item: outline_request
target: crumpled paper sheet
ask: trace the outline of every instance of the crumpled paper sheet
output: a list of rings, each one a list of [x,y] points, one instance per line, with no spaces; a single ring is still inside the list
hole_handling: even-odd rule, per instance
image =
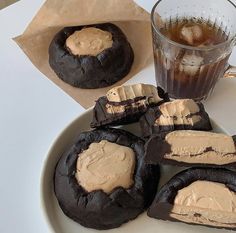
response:
[[[130,79],[148,64],[152,61],[152,41],[151,34],[150,15],[131,0],[47,0],[38,12],[23,34],[15,38],[14,39],[36,67],[47,77],[83,106],[83,107],[88,108],[93,105],[95,100],[99,97],[105,95],[106,93],[112,86],[104,88],[94,89],[86,89],[76,88],[71,86],[59,79],[49,65],[48,58],[48,48],[51,41],[55,34],[63,27],[68,26],[83,25],[110,22],[115,24],[120,27],[127,37],[134,51],[135,56],[133,65],[129,74],[120,81],[113,85],[114,86],[120,85]]]

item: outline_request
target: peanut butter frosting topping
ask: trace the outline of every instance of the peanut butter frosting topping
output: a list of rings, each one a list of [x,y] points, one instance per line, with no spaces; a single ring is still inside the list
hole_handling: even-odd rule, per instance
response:
[[[112,47],[113,40],[112,39],[112,35],[109,31],[104,31],[100,29],[92,27],[87,27],[89,28],[84,28],[80,31],[76,31],[66,39],[66,47],[69,48],[70,52],[75,55],[86,55],[95,56],[102,52],[104,50]]]
[[[195,101],[191,99],[182,99],[180,100],[175,100],[171,102],[164,103],[159,107],[159,111],[160,109],[162,115],[156,119],[155,124],[158,125],[193,125],[202,119],[199,115],[192,115],[197,113],[200,111],[199,107]]]
[[[202,131],[182,130],[177,130],[179,131],[174,131],[166,135],[165,141],[171,146],[171,153],[164,155],[164,159],[165,158],[181,162],[192,163],[201,163],[214,164],[221,165],[236,162],[236,151],[235,144],[232,137],[227,135],[216,133]]]
[[[122,187],[126,189],[130,187],[133,183],[133,176],[135,165],[135,156],[134,152],[131,148],[112,143],[106,140],[103,140],[98,143],[91,143],[88,149],[79,154],[77,161],[77,170],[75,176],[78,182],[86,191],[90,192],[96,190],[102,190],[107,193],[110,193],[114,188],[118,187]]]
[[[174,206],[171,212],[170,216],[185,222],[194,223],[198,223],[211,225],[225,227],[230,225],[236,227],[236,193],[230,190],[223,184],[215,182],[205,181],[196,181],[188,186],[178,191],[174,201]]]

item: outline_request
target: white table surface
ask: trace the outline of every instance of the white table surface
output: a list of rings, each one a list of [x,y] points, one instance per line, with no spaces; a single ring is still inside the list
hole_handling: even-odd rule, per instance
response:
[[[0,26],[1,30],[0,39],[0,154],[1,158],[0,167],[0,233],[47,233],[49,230],[43,217],[40,205],[40,195],[39,184],[42,167],[43,162],[50,147],[56,137],[65,126],[85,110],[82,107],[46,78],[35,68],[21,50],[11,39],[13,37],[22,33],[43,2],[42,0],[21,0],[21,1],[5,9],[0,11]],[[206,103],[206,108],[210,115],[231,134],[236,134],[236,79],[222,80],[218,83],[214,93]],[[154,84],[154,70],[152,65],[139,73],[136,77],[129,81],[129,83],[140,82],[149,82]],[[151,0],[136,0],[147,9],[150,9],[155,1]],[[234,52],[231,61],[236,65],[236,52]]]

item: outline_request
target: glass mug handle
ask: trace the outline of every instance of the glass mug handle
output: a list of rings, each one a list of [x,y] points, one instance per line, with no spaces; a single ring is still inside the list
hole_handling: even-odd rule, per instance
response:
[[[228,63],[226,67],[225,72],[223,76],[223,78],[236,78],[236,66],[231,65]],[[236,45],[236,40],[235,38],[234,45],[235,47]]]
[[[233,66],[229,64],[228,65],[225,71],[223,78],[236,78],[236,66]]]

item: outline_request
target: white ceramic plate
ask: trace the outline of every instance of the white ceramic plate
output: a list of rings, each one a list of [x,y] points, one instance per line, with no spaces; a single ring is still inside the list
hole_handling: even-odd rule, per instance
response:
[[[89,124],[92,118],[92,111],[90,109],[73,121],[58,137],[52,146],[45,161],[41,179],[41,202],[44,213],[49,226],[54,233],[90,233],[98,230],[86,228],[73,221],[63,214],[57,202],[53,188],[53,179],[55,166],[61,155],[73,142],[78,134],[83,131],[89,130]],[[107,233],[144,233],[196,233],[194,232],[203,233],[219,233],[230,232],[226,230],[220,230],[209,228],[202,226],[193,226],[182,223],[176,223],[158,220],[147,217],[146,212],[136,218],[136,219],[125,224],[118,228],[104,231]],[[166,166],[162,168],[162,173],[166,174],[161,179],[159,187],[181,169],[170,166]],[[137,135],[139,134],[139,129],[136,124],[133,124],[121,127]],[[212,119],[212,124],[215,132],[225,132],[215,123]]]

